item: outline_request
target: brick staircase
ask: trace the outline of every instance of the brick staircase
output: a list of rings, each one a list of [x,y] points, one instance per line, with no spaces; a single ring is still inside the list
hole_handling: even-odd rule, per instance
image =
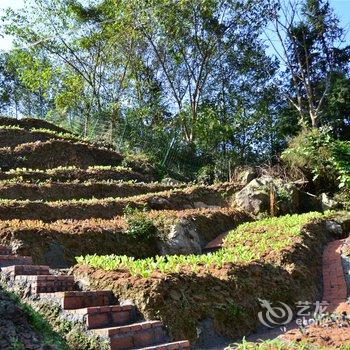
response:
[[[83,322],[86,326],[86,330],[109,341],[111,350],[141,349],[146,350],[189,350],[190,346],[188,341],[169,342],[163,324],[159,321],[140,321],[137,311],[133,305],[115,305],[116,301],[111,291],[79,291],[72,276],[51,274],[48,266],[33,265],[31,257],[25,257],[12,254],[11,249],[0,245],[0,267],[2,276],[12,284],[27,288],[31,295],[37,295],[40,299],[53,301],[59,304],[64,311],[76,321]]]

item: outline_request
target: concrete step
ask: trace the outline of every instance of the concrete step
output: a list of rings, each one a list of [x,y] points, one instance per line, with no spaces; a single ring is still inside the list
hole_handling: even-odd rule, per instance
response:
[[[12,249],[9,247],[8,246],[0,245],[0,255],[12,255]]]
[[[110,291],[64,291],[66,292],[46,293],[41,293],[40,296],[41,299],[46,299],[54,301],[58,303],[65,310],[83,309],[84,308],[99,306],[106,306],[115,303],[115,299],[113,293]]]
[[[119,306],[121,305],[113,305],[111,306],[102,306],[83,308],[84,309],[71,310],[71,312],[76,314],[82,316],[86,322],[87,328],[90,329],[106,327],[118,326],[125,325],[134,321],[136,317],[136,313],[135,308],[131,305]]]
[[[136,350],[188,350],[190,349],[190,345],[189,341],[185,340],[187,341],[182,341],[167,343],[156,345],[148,347],[140,348]]]
[[[32,265],[32,258],[27,256],[13,255],[0,255],[0,268],[6,267],[14,265]]]
[[[166,338],[166,334],[160,321],[146,321],[144,322],[136,323],[124,326],[116,327],[111,327],[100,329],[96,329],[92,330],[95,334],[105,338],[109,338],[111,350],[125,350],[145,347],[150,346],[156,344],[164,343]]]
[[[45,293],[49,292],[70,291],[75,290],[75,282],[73,276],[67,276],[63,275],[58,276],[54,275],[16,275],[15,278],[15,283],[21,285],[30,286],[32,294]]]
[[[25,275],[50,275],[49,268],[49,266],[31,265],[11,265],[13,266],[8,266],[1,269],[1,272],[5,274],[10,276]]]

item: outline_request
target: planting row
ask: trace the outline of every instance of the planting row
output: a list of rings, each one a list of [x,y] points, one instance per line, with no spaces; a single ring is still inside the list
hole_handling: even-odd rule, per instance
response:
[[[0,162],[2,170],[7,170],[20,167],[28,167],[42,169],[46,169],[61,166],[76,166],[82,168],[86,168],[92,165],[109,165],[116,166],[120,165],[123,160],[123,156],[116,152],[106,149],[99,148],[89,145],[81,143],[73,143],[62,140],[49,140],[51,141],[29,143],[20,145],[12,149],[8,147],[0,149]]]
[[[0,117],[0,126],[15,127],[19,127],[28,130],[30,130],[34,128],[37,129],[43,129],[50,130],[54,132],[68,134],[68,133],[73,135],[72,133],[67,130],[56,125],[41,119],[29,118],[18,119],[6,117]]]
[[[70,141],[75,142],[86,142],[82,139],[69,133],[58,133],[54,131],[50,130],[42,129],[35,129],[27,130],[17,126],[0,126],[0,148],[8,147],[13,148],[19,145],[27,143],[31,143],[40,141],[43,142],[48,141],[54,139],[58,139]]]
[[[6,180],[16,182],[31,182],[33,183],[49,181],[56,182],[70,182],[74,181],[79,182],[93,181],[97,182],[106,181],[126,181],[149,182],[155,179],[148,174],[142,174],[135,171],[130,168],[121,166],[114,167],[112,166],[90,166],[86,169],[82,169],[75,166],[72,166],[62,167],[47,169],[40,169],[20,168],[14,169],[4,172],[0,172],[0,180]]]
[[[85,169],[91,166],[111,166],[113,167],[122,165],[131,168],[135,171],[150,176],[155,176],[155,169],[149,164],[148,160],[136,155],[132,155],[124,156],[116,152],[109,149],[96,147],[92,145],[78,142],[74,143],[63,140],[50,140],[45,142],[35,142],[22,144],[12,149],[11,147],[0,148],[0,170],[7,171],[11,169],[22,168],[47,169],[61,167],[73,166]]]
[[[328,240],[342,232],[333,229],[328,220],[339,220],[331,214],[309,213],[264,220],[259,222],[243,224],[229,234],[225,241],[223,250],[207,255],[174,256],[139,259],[115,256],[83,256],[78,258],[78,263],[73,274],[83,283],[87,283],[97,290],[110,287],[118,298],[133,300],[142,313],[149,317],[156,315],[168,326],[172,337],[188,337],[200,347],[204,345],[208,330],[224,337],[236,338],[252,331],[259,325],[258,313],[262,310],[259,299],[274,302],[284,302],[293,307],[298,300],[315,301],[319,290],[321,278],[321,260],[323,248]],[[177,318],[172,317],[177,309]]]
[[[0,200],[0,220],[13,220],[11,219],[54,221],[62,219],[76,219],[99,218],[109,219],[122,214],[127,206],[135,208],[146,208],[156,210],[181,210],[194,208],[217,207],[225,207],[229,206],[229,201],[223,198],[222,193],[215,188],[195,187],[181,190],[175,190],[148,194],[124,198],[84,199],[79,200],[48,202],[21,200]]]
[[[157,184],[125,183],[121,182],[104,182],[100,183],[96,182],[78,183],[61,183],[57,182],[36,184],[16,182],[18,183],[13,182],[0,182],[0,198],[7,199],[26,199],[34,201],[39,200],[53,201],[86,198],[126,197],[139,195],[149,193],[154,193],[163,191],[167,191],[173,188],[172,186]]]
[[[185,272],[189,270],[195,272],[202,270],[209,272],[212,267],[220,269],[227,264],[250,263],[255,260],[269,260],[270,252],[272,257],[272,262],[276,258],[275,254],[280,252],[287,247],[300,242],[301,227],[313,219],[325,217],[320,213],[313,212],[307,214],[287,216],[243,224],[228,234],[224,242],[224,246],[221,250],[211,254],[201,255],[178,255],[163,257],[163,256],[141,260],[137,260],[132,257],[116,256],[117,255],[108,256],[88,255],[77,258],[78,263],[88,265],[95,268],[101,268],[107,270],[128,270],[132,276],[150,277],[155,272],[167,273],[178,272]]]
[[[183,249],[188,249],[196,242],[200,250],[214,237],[250,219],[246,214],[228,209],[220,210],[198,209],[196,210],[152,212],[133,212],[127,211],[124,217],[118,217],[108,220],[99,219],[79,220],[61,220],[49,223],[32,220],[22,220],[0,221],[0,245],[12,245],[15,252],[21,255],[31,255],[36,263],[58,267],[74,265],[76,256],[84,254],[117,254],[138,257],[136,258],[148,257],[166,253],[186,253]],[[178,244],[178,237],[174,237],[173,232],[190,232],[188,236],[182,235],[182,241],[185,245]]]

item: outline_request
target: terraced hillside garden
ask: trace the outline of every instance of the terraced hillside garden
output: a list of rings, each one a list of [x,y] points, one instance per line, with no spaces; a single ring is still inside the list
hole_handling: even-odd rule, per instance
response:
[[[62,0],[4,1],[0,4],[0,350],[179,350],[310,349],[350,349],[350,44],[343,24],[349,22],[347,4],[328,0],[271,1],[211,0],[152,1],[138,0]]]

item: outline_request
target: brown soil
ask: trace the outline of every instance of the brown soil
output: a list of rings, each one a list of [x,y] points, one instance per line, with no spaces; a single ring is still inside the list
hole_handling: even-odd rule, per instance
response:
[[[35,262],[39,264],[47,264],[57,267],[57,259],[61,259],[61,266],[70,266],[75,264],[75,256],[90,254],[106,255],[111,254],[134,256],[140,258],[152,256],[159,254],[156,242],[140,239],[132,239],[125,232],[127,225],[123,217],[117,217],[110,220],[97,219],[83,220],[62,220],[46,223],[42,221],[24,220],[0,221],[0,244],[7,245],[12,245],[16,254],[33,256]],[[198,209],[179,212],[171,211],[165,211],[161,213],[162,219],[175,220],[181,218],[189,218],[197,225],[197,229],[204,246],[210,235],[216,235],[229,226],[234,226],[247,219],[245,214],[228,209],[212,211],[205,209]],[[164,230],[164,226],[159,227],[159,212],[150,212],[149,215],[154,221],[157,228]],[[62,252],[54,260],[51,255],[55,247]]]
[[[306,329],[302,331],[298,329],[292,330],[280,337],[281,339],[294,342],[302,342],[314,344],[323,348],[330,349],[344,348],[343,347],[345,344],[350,343],[350,325],[348,321],[344,321],[339,323],[331,322],[321,325],[317,326],[317,325],[310,326]]]
[[[27,199],[32,201],[41,200],[49,201],[66,200],[85,198],[96,198],[121,197],[127,197],[170,190],[173,187],[160,184],[144,184],[122,183],[104,182],[106,183],[60,183],[56,182],[39,184],[21,183],[11,183],[0,183],[0,198],[7,199]]]
[[[43,142],[47,141],[51,139],[59,139],[53,135],[42,133],[33,133],[26,130],[20,130],[0,129],[0,148],[8,147],[13,148],[21,144],[34,142],[39,141],[43,141]]]
[[[77,221],[71,220],[59,221],[48,224],[38,221],[0,221],[0,240],[1,244],[12,245],[14,252],[26,256],[31,255],[35,263],[40,264],[47,264],[53,267],[66,267],[74,264],[76,256],[91,254],[106,255],[111,254],[135,256],[141,258],[157,255],[156,245],[154,241],[142,240],[130,237],[124,232],[126,227],[124,221],[120,218],[116,218],[112,220],[93,220]]]
[[[156,273],[150,278],[133,277],[124,271],[109,271],[98,270],[85,266],[76,266],[75,271],[76,277],[87,282],[96,289],[111,288],[120,299],[132,299],[147,318],[158,317],[167,325],[173,338],[188,338],[200,344],[200,339],[197,338],[197,329],[203,320],[212,319],[214,330],[219,334],[233,338],[245,335],[254,329],[259,323],[257,316],[261,309],[258,302],[258,298],[274,301],[282,301],[292,305],[299,300],[316,300],[320,289],[321,271],[321,259],[323,248],[329,238],[324,221],[318,221],[306,226],[302,232],[302,238],[297,240],[286,250],[268,254],[262,261],[258,261],[245,265],[227,265],[220,269],[213,266],[208,272],[203,269],[192,273],[188,268],[184,268],[178,273],[166,274]],[[175,318],[173,310],[177,310]]]
[[[0,172],[0,180],[10,180],[18,182],[26,181],[34,183],[47,181],[58,182],[69,182],[74,181],[81,182],[92,181],[96,182],[107,181],[127,181],[131,180],[141,182],[150,182],[156,180],[148,174],[142,174],[129,169],[116,168],[116,170],[110,169],[96,169],[92,168],[84,169],[77,168],[65,169],[55,168],[57,169],[50,169],[46,172],[33,170],[24,172]]]
[[[45,129],[54,131],[60,133],[72,134],[71,132],[54,124],[48,122],[44,120],[32,118],[28,118],[20,119],[5,117],[0,117],[0,125],[3,126],[18,126],[24,129],[25,129],[29,130],[33,128],[38,129]]]
[[[0,163],[3,170],[26,167],[26,168],[45,169],[54,168],[60,166],[74,166],[82,168],[86,168],[93,165],[116,166],[120,165],[123,159],[122,155],[116,152],[109,150],[95,147],[81,143],[73,143],[68,141],[58,140],[53,140],[45,142],[37,142],[19,145],[13,149],[5,148],[0,148]]]
[[[12,201],[6,201],[0,202],[0,220],[13,220],[11,219],[54,221],[62,219],[77,219],[100,218],[109,219],[119,215],[123,214],[124,208],[128,205],[135,208],[141,208],[146,207],[155,210],[181,210],[195,208],[198,203],[205,203],[206,205],[222,207],[229,205],[215,188],[196,187],[182,190],[154,193],[151,193],[133,197],[112,199],[97,199],[84,202],[76,201],[48,202]]]

